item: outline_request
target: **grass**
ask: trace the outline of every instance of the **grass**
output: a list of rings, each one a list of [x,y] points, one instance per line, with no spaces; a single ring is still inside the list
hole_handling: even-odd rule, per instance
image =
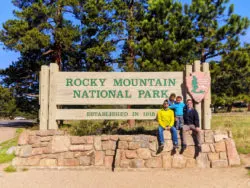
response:
[[[19,127],[16,131],[16,136],[12,139],[6,141],[0,144],[0,164],[3,163],[9,162],[12,161],[13,158],[15,158],[15,155],[13,154],[8,154],[5,152],[9,151],[7,150],[13,146],[17,146],[18,138],[21,133],[24,130],[20,128]]]
[[[227,116],[229,115],[226,116],[222,114],[218,114],[220,115],[213,116],[212,121],[212,129],[216,129],[231,130],[233,135],[234,141],[235,139],[237,149],[239,153],[246,154],[250,153],[250,116],[248,115],[234,115],[234,114]]]
[[[16,172],[16,168],[14,166],[10,165],[8,167],[4,168],[4,171],[9,173]]]

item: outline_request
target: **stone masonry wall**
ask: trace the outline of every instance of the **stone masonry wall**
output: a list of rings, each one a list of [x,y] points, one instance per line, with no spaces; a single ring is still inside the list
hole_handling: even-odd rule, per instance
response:
[[[45,130],[43,131],[25,131],[19,136],[18,146],[15,151],[16,157],[12,162],[14,166],[31,166],[52,167],[69,166],[98,167],[112,169],[118,169],[159,168],[163,169],[178,168],[208,168],[227,167],[236,165],[240,165],[240,161],[231,132],[227,131],[218,131],[206,130],[202,131],[202,152],[198,153],[195,146],[195,142],[190,131],[187,138],[187,148],[182,154],[178,150],[174,153],[171,148],[173,147],[169,130],[164,132],[166,143],[163,151],[157,155],[158,144],[157,137],[149,135],[112,135],[90,136],[74,136],[66,135],[64,131],[54,130]]]

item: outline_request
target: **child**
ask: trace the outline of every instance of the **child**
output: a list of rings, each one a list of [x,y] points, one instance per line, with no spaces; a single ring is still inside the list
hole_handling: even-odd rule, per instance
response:
[[[177,130],[178,130],[182,129],[183,125],[183,110],[185,106],[186,105],[182,102],[182,98],[181,96],[177,96],[176,99],[175,103],[173,105],[169,106],[169,108],[174,110],[175,112],[175,125]]]
[[[176,95],[175,93],[171,93],[169,98],[168,101],[169,106],[170,106],[174,105],[175,101]]]

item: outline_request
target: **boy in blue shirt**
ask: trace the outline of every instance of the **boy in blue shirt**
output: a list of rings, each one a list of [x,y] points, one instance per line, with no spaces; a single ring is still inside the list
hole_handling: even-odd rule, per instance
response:
[[[175,103],[173,105],[169,106],[169,108],[174,110],[175,114],[175,121],[176,119],[175,124],[177,130],[178,130],[182,129],[184,121],[183,118],[183,110],[185,106],[186,105],[182,102],[182,98],[181,96],[177,96],[176,99]]]

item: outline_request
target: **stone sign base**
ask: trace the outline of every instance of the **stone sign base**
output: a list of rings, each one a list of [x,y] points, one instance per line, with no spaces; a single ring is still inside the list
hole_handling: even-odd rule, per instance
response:
[[[43,130],[38,131],[25,131],[20,135],[17,147],[15,153],[17,157],[12,162],[15,167],[34,167],[45,168],[43,167],[54,168],[75,167],[80,169],[99,168],[114,170],[154,169],[189,168],[216,168],[240,165],[240,159],[236,149],[234,140],[230,131],[222,131],[202,130],[202,150],[200,154],[195,146],[195,139],[193,139],[192,132],[190,131],[187,138],[187,149],[182,153],[178,150],[174,153],[171,148],[173,147],[169,130],[164,132],[166,143],[164,149],[161,153],[157,154],[158,144],[157,137],[149,135],[112,135],[90,136],[73,136],[67,135],[64,131],[56,130]]]

